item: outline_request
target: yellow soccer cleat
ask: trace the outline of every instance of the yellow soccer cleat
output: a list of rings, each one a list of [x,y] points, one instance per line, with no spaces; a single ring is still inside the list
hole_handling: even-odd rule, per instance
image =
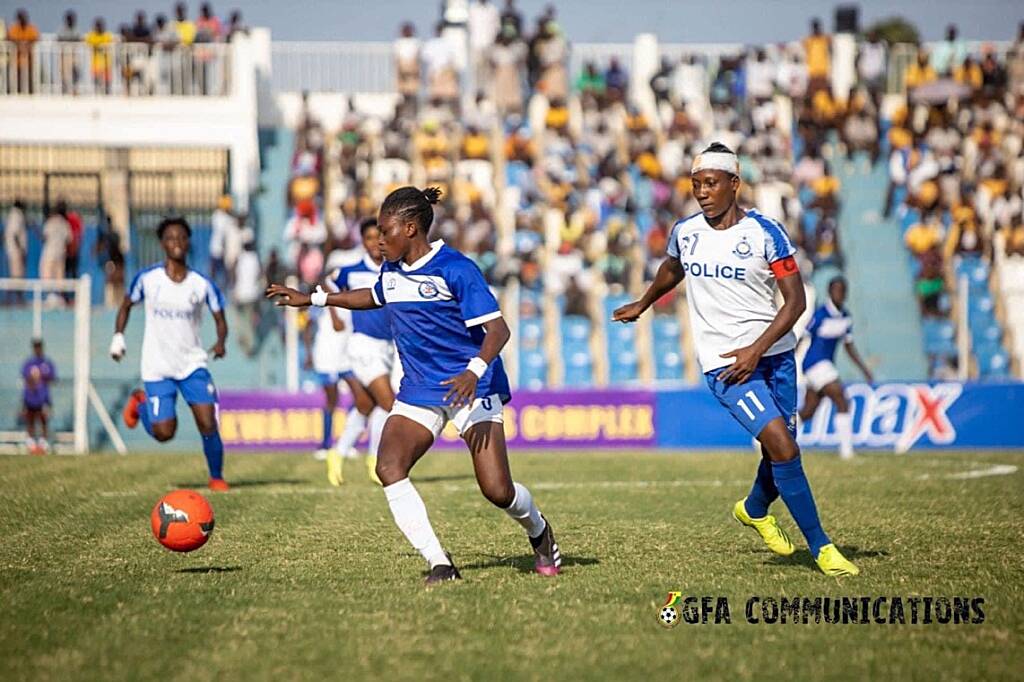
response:
[[[856,565],[845,558],[834,544],[828,544],[821,548],[815,562],[826,575],[833,576],[857,576],[860,572]]]
[[[752,528],[758,533],[770,550],[781,556],[790,556],[794,551],[794,546],[786,533],[778,524],[774,516],[770,515],[757,519],[750,517],[745,508],[745,497],[734,505],[732,514],[736,521],[745,526]]]
[[[372,455],[367,455],[366,460],[366,465],[369,479],[379,485],[383,486],[382,482],[376,473],[377,457]]]
[[[344,481],[343,474],[343,467],[342,458],[336,450],[332,448],[328,451],[326,460],[327,466],[327,475],[329,483],[334,486],[341,486]]]

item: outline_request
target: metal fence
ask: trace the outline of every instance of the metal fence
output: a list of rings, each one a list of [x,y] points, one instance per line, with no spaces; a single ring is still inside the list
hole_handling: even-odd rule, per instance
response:
[[[372,93],[393,92],[396,88],[394,63],[391,42],[352,42],[274,41],[272,45],[272,87],[275,92],[357,92]]]
[[[7,41],[0,42],[0,95],[27,95],[208,96],[224,96],[230,93],[231,45],[221,43],[199,44],[169,48],[141,43],[115,43],[93,47],[83,43],[42,40],[25,49]]]

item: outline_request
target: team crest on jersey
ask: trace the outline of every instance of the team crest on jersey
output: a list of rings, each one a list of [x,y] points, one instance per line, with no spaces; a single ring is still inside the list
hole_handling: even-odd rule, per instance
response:
[[[420,296],[426,299],[431,299],[436,298],[439,294],[438,286],[430,281],[424,281],[419,284],[418,288],[418,292]]]
[[[753,254],[753,250],[748,240],[747,236],[743,236],[732,252],[735,256],[741,259],[749,259]]]
[[[189,296],[189,301],[190,305],[195,306],[199,304],[200,300],[198,295],[193,291]]]
[[[397,279],[393,276],[385,278],[385,289],[391,291],[395,290],[397,285]]]

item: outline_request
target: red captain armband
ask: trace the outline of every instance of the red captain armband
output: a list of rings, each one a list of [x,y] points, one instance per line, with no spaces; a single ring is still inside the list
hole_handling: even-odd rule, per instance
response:
[[[771,269],[776,279],[779,280],[792,275],[798,274],[799,270],[795,259],[792,255],[791,256],[775,261],[770,264]]]

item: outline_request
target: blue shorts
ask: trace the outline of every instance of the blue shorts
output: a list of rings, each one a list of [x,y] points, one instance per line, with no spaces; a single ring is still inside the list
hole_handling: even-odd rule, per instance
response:
[[[211,376],[207,369],[200,367],[183,380],[169,379],[143,382],[147,398],[146,407],[151,424],[176,418],[176,400],[179,390],[188,405],[203,404],[215,404],[217,400],[217,393]]]
[[[351,370],[347,370],[342,372],[315,372],[322,386],[336,385],[340,380],[355,376]]]
[[[717,399],[752,436],[756,437],[773,418],[783,417],[791,434],[796,439],[797,388],[794,350],[762,358],[748,380],[741,384],[726,384],[717,378],[727,367],[718,368],[705,374],[707,384]]]

